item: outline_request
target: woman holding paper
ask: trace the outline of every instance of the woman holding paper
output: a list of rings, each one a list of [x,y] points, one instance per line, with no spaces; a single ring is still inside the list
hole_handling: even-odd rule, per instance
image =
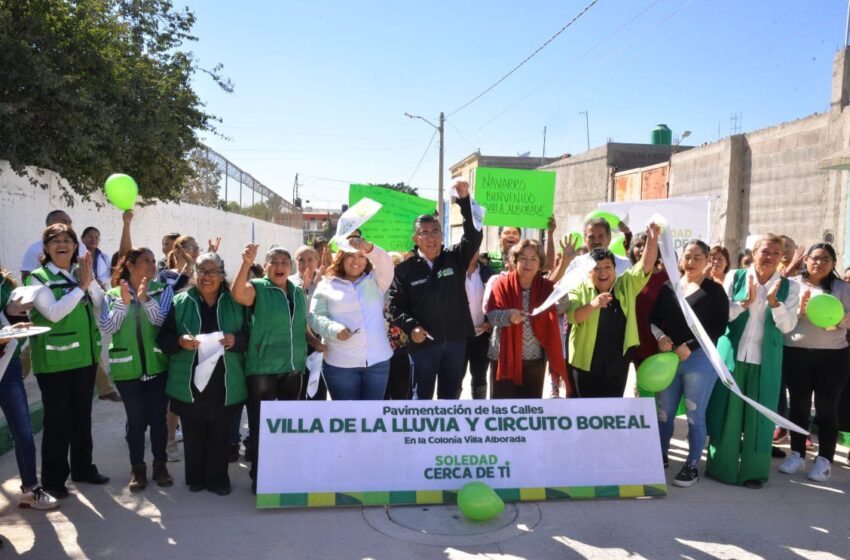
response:
[[[52,509],[58,506],[58,501],[39,485],[36,470],[36,453],[26,392],[23,381],[21,361],[19,357],[23,339],[14,340],[0,337],[0,405],[14,443],[15,456],[21,481],[21,497],[20,506],[43,510]],[[12,294],[15,284],[11,277],[4,269],[0,268],[0,326],[8,326],[12,323],[19,327],[26,324],[26,312],[32,305],[13,300]]]
[[[633,350],[639,343],[636,307],[636,298],[647,283],[655,267],[658,251],[659,226],[653,223],[648,226],[646,232],[646,243],[639,262],[617,277],[615,256],[607,249],[594,249],[587,255],[595,263],[589,272],[589,278],[568,292],[570,301],[567,317],[571,326],[569,344],[569,361],[575,389],[578,397],[623,397]]]
[[[542,246],[538,241],[525,239],[511,248],[509,257],[513,267],[512,271],[497,278],[492,288],[487,305],[487,317],[491,324],[498,327],[499,346],[498,359],[491,371],[491,397],[495,399],[510,398],[542,398],[547,362],[553,378],[564,379],[566,395],[570,396],[572,392],[566,373],[558,316],[565,311],[568,303],[566,297],[533,317],[530,313],[542,304],[554,290],[554,284],[543,276],[546,257]],[[563,260],[572,260],[571,248],[568,244],[564,251]]]
[[[382,248],[363,240],[357,232],[345,240],[325,276],[317,286],[311,303],[310,324],[312,330],[324,339],[328,348],[322,366],[323,375],[332,400],[380,400],[384,398],[393,351],[388,340],[384,312],[384,295],[392,283],[394,272],[393,260]]]
[[[785,346],[783,356],[783,371],[790,398],[789,419],[800,427],[808,423],[813,393],[815,405],[819,447],[814,465],[807,474],[809,479],[823,483],[829,478],[837,440],[838,426],[837,409],[841,393],[850,373],[850,351],[846,337],[850,320],[850,286],[839,278],[835,271],[836,253],[830,244],[818,243],[810,247],[805,258],[805,268],[801,276],[791,281],[799,284],[802,293],[798,322],[794,329],[785,335]],[[825,329],[812,324],[806,316],[806,307],[811,298],[826,293],[838,298],[843,305],[845,317],[837,326]],[[806,455],[806,435],[791,431],[791,452],[779,469],[781,473],[792,474],[804,468]]]
[[[667,282],[661,289],[652,309],[650,317],[651,331],[660,352],[674,352],[680,357],[680,364],[673,380],[667,388],[655,395],[657,408],[662,451],[665,467],[668,463],[668,452],[674,429],[675,415],[680,402],[684,396],[688,425],[688,438],[689,450],[687,460],[672,482],[675,486],[688,487],[699,481],[698,465],[707,439],[705,413],[717,376],[709,359],[686,320],[673,287]],[[725,331],[729,312],[728,298],[721,285],[715,282],[705,274],[709,257],[709,246],[699,240],[691,240],[685,246],[678,267],[683,274],[678,287],[714,345]]]
[[[55,224],[45,229],[43,235],[43,254],[40,258],[42,266],[31,273],[27,280],[29,286],[40,286],[34,297],[34,308],[29,312],[33,325],[50,327],[52,331],[30,338],[32,366],[41,391],[44,410],[44,429],[42,443],[42,487],[56,498],[64,498],[69,494],[65,484],[69,474],[73,481],[104,485],[109,479],[99,473],[92,461],[91,412],[96,368],[100,358],[100,335],[95,318],[103,299],[103,292],[93,277],[91,253],[78,257],[79,244],[76,234],[71,227],[63,224]]]
[[[104,311],[99,320],[101,332],[112,336],[109,351],[110,374],[122,398],[127,416],[127,440],[130,455],[131,477],[128,486],[131,492],[142,491],[147,484],[144,437],[149,425],[150,431],[151,451],[153,456],[152,479],[161,487],[171,486],[174,482],[167,469],[166,445],[167,441],[166,410],[168,400],[165,393],[168,359],[155,341],[171,306],[173,292],[171,287],[148,279],[156,277],[156,260],[152,250],[145,248],[132,248],[122,259],[112,279],[113,288],[106,293]]]
[[[207,490],[223,496],[231,493],[228,472],[228,451],[232,417],[246,398],[244,359],[248,338],[245,310],[230,294],[225,281],[224,263],[216,253],[203,253],[196,260],[197,280],[196,286],[175,296],[172,306],[156,340],[164,352],[170,355],[166,392],[171,399],[171,411],[178,415],[183,429],[186,482],[192,492]]]
[[[240,304],[252,308],[250,336],[246,365],[249,429],[253,444],[250,449],[252,489],[256,491],[256,475],[259,440],[259,417],[261,401],[288,400],[299,400],[305,380],[304,375],[306,356],[306,315],[305,298],[302,290],[293,284],[289,277],[292,270],[292,260],[289,252],[282,247],[274,246],[265,254],[265,276],[248,281],[248,273],[256,257],[258,245],[248,244],[242,252],[243,262],[232,286],[233,299]]]
[[[743,394],[771,410],[775,410],[778,402],[783,358],[783,334],[791,333],[797,323],[797,313],[799,302],[799,285],[781,277],[778,269],[783,253],[783,239],[777,235],[769,234],[757,239],[753,251],[753,264],[750,268],[731,271],[726,277],[724,288],[730,300],[729,316],[730,322],[725,333],[718,341],[717,348]],[[707,473],[721,482],[742,485],[754,489],[761,488],[769,476],[774,422],[736,396],[732,396],[725,385],[716,383],[707,414],[707,421],[710,438]]]

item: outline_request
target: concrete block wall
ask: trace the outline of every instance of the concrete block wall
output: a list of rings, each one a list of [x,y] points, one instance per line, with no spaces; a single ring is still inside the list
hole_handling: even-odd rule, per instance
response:
[[[744,234],[759,234],[771,231],[788,235],[799,243],[809,244],[822,241],[826,232],[834,233],[838,224],[834,205],[829,204],[831,197],[828,193],[831,172],[820,169],[819,162],[836,151],[828,139],[829,114],[824,113],[744,135],[748,148],[741,156],[749,159],[749,175],[746,179],[744,196],[748,201],[747,213],[744,218],[748,230]]]
[[[580,229],[583,217],[589,212],[595,209],[598,202],[608,200],[609,190],[608,145],[598,147],[573,157],[567,158],[546,166],[540,169],[557,172],[554,209],[558,225],[556,234],[561,235],[573,229]]]
[[[101,250],[110,254],[118,249],[122,227],[121,212],[108,203],[101,194],[93,197],[104,205],[99,209],[95,203],[76,200],[74,206],[68,207],[61,196],[58,184],[61,179],[51,172],[46,172],[42,179],[50,186],[46,190],[31,185],[28,179],[16,175],[5,161],[0,161],[0,266],[9,270],[18,279],[23,253],[30,244],[39,239],[44,227],[44,218],[51,209],[64,209],[70,215],[78,235],[91,224],[101,231]],[[220,251],[230,278],[234,276],[241,262],[241,250],[251,241],[252,223],[254,224],[256,242],[260,244],[261,254],[273,244],[281,245],[293,252],[301,245],[301,230],[214,209],[190,204],[157,204],[135,209],[132,230],[133,245],[150,247],[160,257],[161,238],[165,233],[176,232],[194,236],[204,249],[209,238],[222,236]]]

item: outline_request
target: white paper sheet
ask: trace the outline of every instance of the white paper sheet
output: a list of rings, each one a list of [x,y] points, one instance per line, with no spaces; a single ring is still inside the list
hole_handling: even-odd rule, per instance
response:
[[[198,390],[203,392],[209,382],[218,359],[224,354],[224,348],[221,343],[224,333],[220,331],[213,333],[195,335],[200,344],[197,350],[198,354],[198,365],[195,370],[193,381]]]
[[[306,367],[309,373],[307,388],[307,396],[312,399],[317,393],[319,386],[319,382],[322,370],[323,355],[322,352],[314,352],[306,359]]]

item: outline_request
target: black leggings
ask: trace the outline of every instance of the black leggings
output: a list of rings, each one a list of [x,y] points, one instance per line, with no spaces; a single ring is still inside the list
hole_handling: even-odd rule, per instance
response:
[[[573,387],[578,398],[623,398],[628,377],[629,365],[632,359],[633,349],[629,349],[625,356],[611,356],[599,360],[595,355],[590,371],[583,370],[570,366],[569,371]]]
[[[808,425],[813,392],[814,396],[818,433],[819,455],[831,461],[834,456],[838,430],[838,422],[837,407],[840,395],[850,373],[850,348],[834,350],[785,347],[783,357],[783,373],[789,393],[789,419],[799,426],[804,427]],[[791,431],[791,449],[806,457],[805,435]]]
[[[248,399],[247,406],[248,410],[249,428],[253,444],[250,450],[251,469],[250,474],[252,480],[256,480],[258,450],[259,446],[259,425],[260,405],[261,401],[288,400],[301,400],[303,388],[306,384],[306,375],[300,371],[276,374],[257,374],[247,376]]]

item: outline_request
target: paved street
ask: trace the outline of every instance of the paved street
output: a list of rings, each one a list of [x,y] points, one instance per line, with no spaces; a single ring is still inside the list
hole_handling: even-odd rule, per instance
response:
[[[224,498],[206,492],[191,494],[182,482],[183,462],[169,464],[179,484],[163,490],[151,483],[145,492],[132,496],[126,488],[129,471],[126,445],[122,438],[124,413],[122,405],[95,400],[93,418],[96,428],[95,459],[101,470],[113,479],[106,486],[70,485],[71,494],[56,511],[47,513],[16,508],[18,477],[12,452],[0,457],[0,534],[5,542],[0,558],[22,557],[43,559],[76,558],[156,559],[241,558],[427,559],[602,558],[693,558],[835,559],[850,557],[850,468],[846,466],[847,448],[840,447],[832,479],[826,484],[810,483],[803,474],[790,476],[775,473],[762,491],[731,487],[704,479],[688,490],[669,486],[666,498],[510,504],[500,518],[481,525],[465,521],[454,506],[422,506],[256,511],[250,494],[246,462],[230,465],[234,493]],[[678,471],[687,449],[678,432],[667,476],[669,482]]]

